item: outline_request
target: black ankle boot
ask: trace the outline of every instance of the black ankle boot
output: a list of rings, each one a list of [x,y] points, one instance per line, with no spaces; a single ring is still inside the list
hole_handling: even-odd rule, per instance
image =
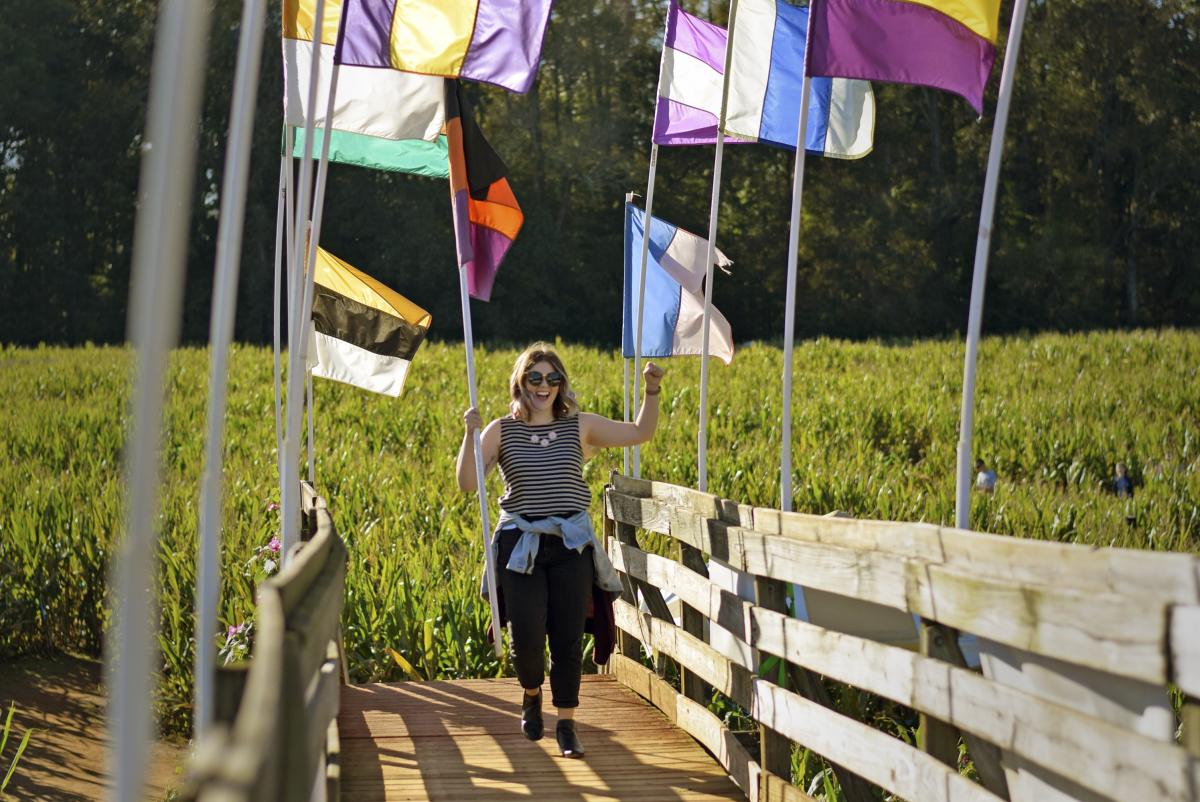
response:
[[[562,756],[572,758],[579,758],[584,756],[584,749],[577,734],[575,721],[571,719],[558,720],[556,727],[556,739]]]
[[[540,740],[544,733],[544,727],[541,708],[542,696],[540,688],[538,693],[532,696],[523,692],[521,727],[526,738],[530,740]]]

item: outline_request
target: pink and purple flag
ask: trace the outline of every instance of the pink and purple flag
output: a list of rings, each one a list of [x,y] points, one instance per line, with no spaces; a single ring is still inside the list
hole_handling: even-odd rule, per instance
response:
[[[982,115],[984,90],[995,59],[1000,0],[810,0],[811,23],[807,70],[810,76],[853,78],[919,85],[950,91],[964,98]]]
[[[550,14],[551,0],[345,0],[335,59],[338,64],[366,67],[388,68],[409,72],[490,83],[520,94],[529,90],[536,76],[543,40]]]

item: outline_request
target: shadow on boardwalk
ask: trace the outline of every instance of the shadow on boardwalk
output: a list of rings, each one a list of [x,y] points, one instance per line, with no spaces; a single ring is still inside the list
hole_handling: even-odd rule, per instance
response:
[[[745,799],[711,756],[652,707],[608,676],[584,677],[578,718],[579,732],[588,754],[580,761],[560,757],[553,736],[556,720],[551,706],[546,712],[547,737],[537,743],[526,740],[519,731],[519,687],[514,679],[380,684],[344,687],[339,722],[342,741],[342,791],[345,798],[357,800],[453,800],[457,802],[528,799],[592,802],[596,800],[680,801]]]

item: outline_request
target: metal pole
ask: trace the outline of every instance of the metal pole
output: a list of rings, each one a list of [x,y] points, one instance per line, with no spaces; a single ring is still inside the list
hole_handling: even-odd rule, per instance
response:
[[[300,219],[308,219],[312,190],[312,147],[325,7],[325,0],[316,0],[313,18],[314,36],[304,140],[305,154],[301,163],[291,266],[289,273],[289,324],[286,428],[284,438],[284,452],[281,458],[282,563],[286,565],[290,559],[290,551],[299,540],[300,523],[299,446],[301,435],[300,405],[302,401],[302,363],[296,357],[303,352],[302,334],[303,262],[306,253],[307,227],[299,224]],[[331,96],[337,83],[330,81]]]
[[[974,395],[978,345],[981,328],[985,286],[1002,152],[1023,26],[1028,0],[1016,0],[1008,36],[989,153],[976,247],[966,344],[960,430],[957,457],[956,507],[955,515],[956,527],[965,529],[969,527]]]
[[[623,418],[624,422],[630,422],[630,360],[623,358]],[[630,448],[626,446],[623,450],[623,473],[628,477],[630,469]]]
[[[287,199],[285,171],[289,170],[289,160],[281,156],[280,182],[277,205],[276,233],[272,313],[274,401],[275,413],[277,466],[282,471],[281,463],[283,431],[281,369],[281,342],[280,317],[282,269],[285,247],[283,239]]]
[[[635,335],[635,345],[632,406],[636,405],[641,392],[641,371],[642,339],[644,320],[644,299],[650,231],[651,226],[658,150],[658,145],[653,143],[650,158],[646,203],[643,226],[643,238],[640,259],[639,288]],[[632,450],[632,460],[633,476],[641,478],[640,445],[635,445]]]
[[[727,109],[729,87],[728,74],[734,42],[733,31],[738,0],[730,0],[729,21],[722,87],[722,96],[715,152],[707,247],[705,293],[702,328],[702,345],[699,407],[699,424],[697,448],[698,474],[698,490],[707,491],[707,403],[709,347],[717,229],[718,221],[721,169],[723,156],[724,136],[723,131]]]
[[[809,111],[811,79],[806,72],[802,81],[796,152],[789,237],[786,289],[783,364],[783,406],[781,427],[780,510],[792,511],[791,469],[792,465],[791,442],[791,414],[795,303],[795,294],[803,182],[806,153],[807,124]]]
[[[211,352],[205,459],[200,502],[200,539],[197,570],[194,737],[197,743],[208,734],[215,710],[216,623],[220,576],[220,547],[224,428],[227,399],[227,372],[235,319],[245,205],[265,13],[265,0],[246,0],[243,11],[222,190],[210,332]]]
[[[205,47],[210,19],[208,4],[176,0],[164,0],[159,6],[141,170],[131,277],[129,336],[135,351],[135,378],[126,451],[125,484],[128,496],[124,538],[112,560],[114,596],[113,628],[106,639],[111,753],[109,774],[114,780],[107,798],[119,802],[142,799],[152,727],[151,700],[154,694],[155,636],[158,620],[154,582],[157,555],[161,443],[168,357],[178,335],[196,153],[196,140],[205,68]]]
[[[308,483],[315,488],[314,426],[315,428],[313,401],[313,376],[311,370],[306,370],[307,381],[306,396],[307,421],[308,425],[307,440],[308,472]]]
[[[490,544],[491,532],[485,482],[484,466],[480,430],[476,429],[473,434],[473,441],[476,482],[482,528],[485,559],[485,579],[489,596],[491,622],[494,635],[494,649],[497,656],[501,656],[503,636],[499,618],[495,560]],[[460,293],[469,396],[470,405],[478,410],[478,399],[473,352],[473,331],[471,322],[470,303],[467,281],[467,270],[466,265],[459,267]]]

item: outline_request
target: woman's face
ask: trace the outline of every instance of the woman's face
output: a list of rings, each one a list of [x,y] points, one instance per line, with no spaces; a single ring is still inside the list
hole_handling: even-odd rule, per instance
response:
[[[560,390],[560,386],[552,386],[549,379],[561,376],[550,362],[541,360],[532,365],[524,374],[523,385],[532,409],[537,412],[547,412],[553,414],[554,403]],[[540,377],[540,383],[535,384],[533,380]]]

